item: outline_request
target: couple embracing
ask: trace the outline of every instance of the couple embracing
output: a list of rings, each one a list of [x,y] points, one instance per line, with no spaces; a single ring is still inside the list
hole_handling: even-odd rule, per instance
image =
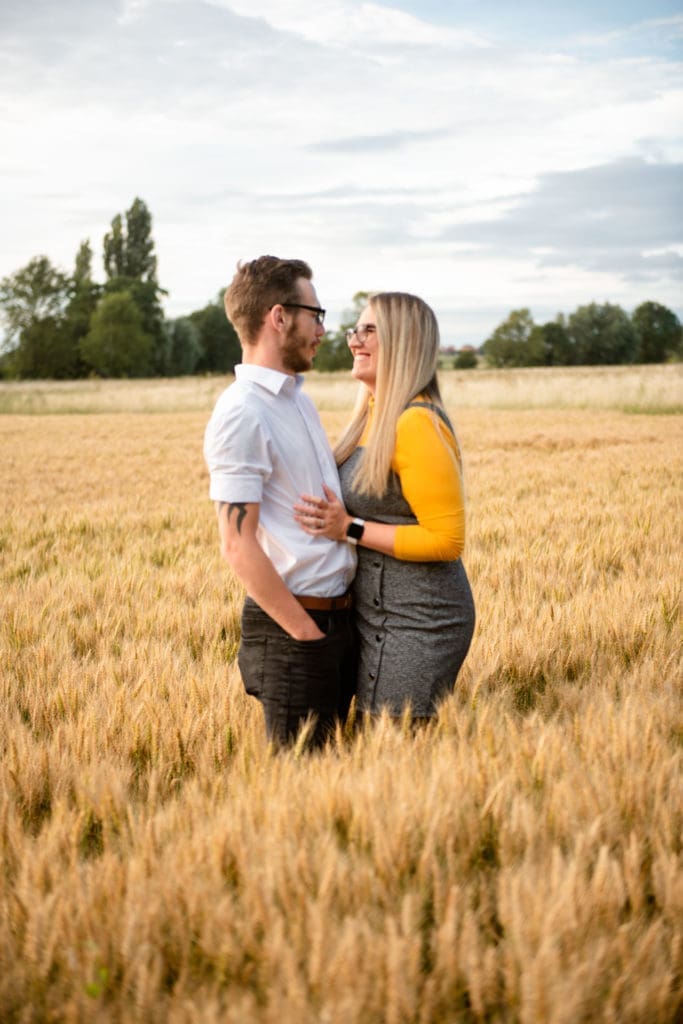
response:
[[[210,475],[210,498],[216,503],[221,552],[246,589],[238,662],[245,689],[262,703],[268,739],[281,746],[292,741],[309,715],[315,718],[310,743],[319,747],[347,717],[353,696],[359,713],[402,715],[408,705],[415,721],[435,717],[439,700],[451,692],[472,638],[475,615],[471,590],[461,558],[466,533],[461,457],[455,433],[443,406],[436,377],[439,343],[437,320],[427,303],[409,293],[375,293],[346,337],[354,357],[352,375],[361,385],[352,418],[332,453],[316,409],[300,387],[324,334],[324,316],[306,262],[265,256],[239,266],[225,296],[226,313],[241,339],[243,362],[235,368],[235,380],[219,398],[205,432],[204,451]]]

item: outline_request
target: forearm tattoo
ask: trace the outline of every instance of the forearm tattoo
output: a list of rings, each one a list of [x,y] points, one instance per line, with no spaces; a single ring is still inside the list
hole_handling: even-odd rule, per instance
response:
[[[227,506],[227,519],[229,524],[233,510],[237,510],[237,516],[236,527],[238,534],[241,534],[241,527],[244,519],[247,513],[246,503],[242,502],[228,503],[221,502],[220,505],[220,511]]]

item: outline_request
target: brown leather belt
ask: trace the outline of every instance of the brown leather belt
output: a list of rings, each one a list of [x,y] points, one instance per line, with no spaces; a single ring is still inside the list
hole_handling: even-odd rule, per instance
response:
[[[340,596],[328,598],[322,597],[303,595],[294,595],[301,605],[307,610],[320,611],[334,611],[347,610],[352,607],[352,597],[350,591]]]

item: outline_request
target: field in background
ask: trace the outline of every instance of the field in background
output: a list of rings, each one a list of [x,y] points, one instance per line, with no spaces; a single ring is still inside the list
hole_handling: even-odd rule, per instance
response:
[[[478,629],[458,687],[434,726],[417,733],[384,720],[312,757],[300,749],[275,755],[265,745],[259,708],[244,695],[233,658],[238,640],[240,591],[219,556],[201,451],[203,427],[222,380],[0,386],[0,431],[0,687],[0,1020],[263,1024],[508,1024],[674,1024],[683,1009],[683,661],[681,637],[683,415],[653,415],[681,407],[680,367],[446,374],[443,387],[466,455],[469,532],[465,559],[477,601]],[[332,437],[340,430],[354,392],[343,378],[318,375],[308,382]],[[40,408],[74,415],[35,415]]]
[[[467,371],[441,370],[440,377],[446,402],[455,409],[613,409],[627,412],[672,414],[683,413],[683,363],[667,365],[557,368],[529,368],[514,370],[479,369]],[[186,412],[208,410],[232,377],[187,377],[175,379],[129,380],[85,380],[62,382],[0,382],[0,414],[139,412]],[[348,410],[353,404],[357,386],[348,373],[313,373],[307,375],[307,389],[322,410]]]

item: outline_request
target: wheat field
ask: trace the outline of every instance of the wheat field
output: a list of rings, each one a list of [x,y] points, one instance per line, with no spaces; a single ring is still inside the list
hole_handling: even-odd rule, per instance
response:
[[[201,447],[204,424],[224,380],[0,387],[1,518],[0,1021],[225,1024],[674,1024],[683,1014],[683,663],[681,636],[683,415],[681,367],[615,372],[444,375],[444,389],[466,458],[469,530],[465,559],[479,612],[474,642],[455,692],[425,730],[383,719],[340,734],[323,753],[269,750],[258,705],[244,695],[235,663],[241,591],[220,556]],[[309,382],[332,438],[346,417],[353,392],[345,378],[319,376]]]

